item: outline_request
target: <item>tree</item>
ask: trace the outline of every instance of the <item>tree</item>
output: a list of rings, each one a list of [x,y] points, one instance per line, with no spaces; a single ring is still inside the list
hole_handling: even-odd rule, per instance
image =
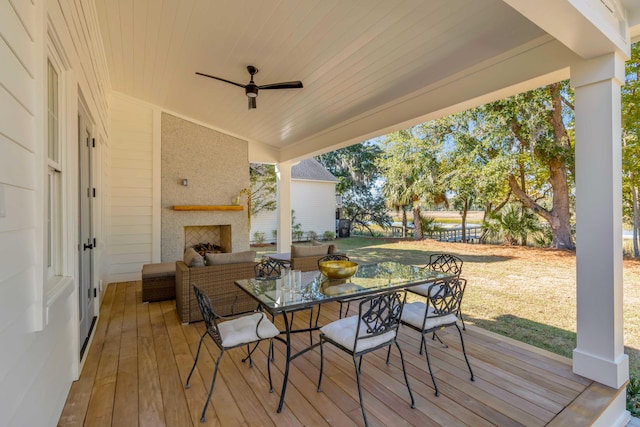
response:
[[[342,196],[343,210],[343,216],[351,221],[351,224],[366,229],[372,234],[371,223],[384,227],[389,226],[391,222],[386,210],[383,197],[376,186],[379,175],[379,171],[376,162],[381,153],[381,149],[376,143],[367,141],[315,157],[325,168],[338,178],[338,183],[335,191]]]
[[[439,180],[439,162],[438,155],[442,146],[441,140],[438,136],[438,128],[431,122],[419,125],[413,128],[397,131],[385,136],[382,142],[383,152],[377,163],[385,180],[383,193],[390,197],[389,205],[404,204],[411,204],[413,212],[414,234],[414,239],[418,240],[423,238],[421,215],[421,203],[446,204],[446,197]]]
[[[478,138],[470,138],[465,142],[479,148],[479,155],[495,160],[494,165],[500,173],[507,166],[507,180],[509,192],[499,205],[505,205],[511,193],[525,206],[549,223],[552,234],[552,248],[575,249],[571,228],[571,203],[570,190],[573,186],[574,172],[574,150],[572,93],[567,82],[560,82],[479,107],[473,111],[473,122],[479,129],[468,127],[474,133],[482,133],[484,141]],[[496,195],[504,192],[499,186],[494,188]]]
[[[640,108],[639,104],[640,90],[640,43],[634,43],[631,50],[631,58],[626,64],[626,82],[621,91],[622,103],[622,158],[623,180],[623,205],[625,217],[633,224],[633,248],[635,257],[640,256],[639,243],[640,212],[639,205],[640,169]]]
[[[277,207],[277,202],[276,198],[277,190],[277,179],[275,171],[275,166],[270,164],[250,163],[251,206],[251,210],[250,214],[253,216],[262,211],[274,211]]]
[[[494,213],[498,212],[508,203],[511,194],[507,178],[510,164],[508,147],[504,144],[505,138],[497,133],[495,128],[485,120],[485,111],[481,108],[475,108],[439,120],[442,129],[447,129],[445,138],[449,147],[445,152],[442,165],[442,170],[445,187],[455,207],[462,212],[463,241],[466,239],[466,214],[473,204],[484,208],[483,223]],[[480,240],[486,241],[488,229],[484,228]]]

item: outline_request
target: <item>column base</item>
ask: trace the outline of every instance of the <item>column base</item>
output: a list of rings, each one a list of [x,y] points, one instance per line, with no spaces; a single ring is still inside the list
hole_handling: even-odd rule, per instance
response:
[[[573,354],[573,372],[584,377],[588,378],[610,387],[617,389],[623,386],[629,380],[629,366],[628,357],[625,353],[616,360],[608,360],[592,354],[586,353],[578,349],[574,349]]]

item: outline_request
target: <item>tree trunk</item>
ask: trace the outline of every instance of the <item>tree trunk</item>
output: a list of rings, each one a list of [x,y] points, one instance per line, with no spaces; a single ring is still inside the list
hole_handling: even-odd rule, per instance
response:
[[[468,200],[466,199],[465,198],[464,202],[461,221],[462,241],[463,243],[467,243],[466,228],[466,223],[468,211]]]
[[[407,225],[407,214],[406,209],[403,205],[402,210],[402,237],[405,238],[406,238]]]
[[[414,240],[420,240],[424,237],[423,236],[421,221],[421,211],[420,206],[418,202],[416,202],[413,206],[413,210],[414,232]]]
[[[634,257],[639,258],[640,254],[638,242],[638,231],[640,223],[640,219],[638,216],[638,188],[634,186],[631,186],[632,199],[633,211],[633,245]]]
[[[570,224],[569,194],[566,176],[566,168],[555,165],[551,165],[551,171],[550,182],[553,188],[552,208],[549,212],[532,199],[520,189],[517,180],[513,175],[509,175],[509,184],[514,195],[527,207],[543,218],[550,224],[553,237],[551,247],[558,249],[575,249]]]

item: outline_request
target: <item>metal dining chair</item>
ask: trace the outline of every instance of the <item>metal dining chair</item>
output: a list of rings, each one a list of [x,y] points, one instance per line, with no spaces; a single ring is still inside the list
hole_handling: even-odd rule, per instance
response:
[[[429,258],[429,263],[424,267],[433,271],[453,274],[459,277],[462,271],[463,261],[462,259],[454,255],[446,253],[438,253],[434,254],[431,254]],[[412,287],[408,291],[412,293],[426,297],[428,296],[428,290],[431,284],[428,283]],[[462,329],[467,330],[460,310],[457,314],[462,324]]]
[[[321,363],[317,390],[320,392],[324,365],[324,343],[330,343],[352,356],[355,369],[361,409],[366,427],[368,422],[364,405],[360,379],[363,355],[388,346],[388,352],[386,361],[388,365],[391,347],[394,343],[399,352],[405,381],[411,400],[411,407],[415,409],[415,401],[408,380],[402,351],[397,341],[397,335],[406,295],[405,290],[378,294],[362,299],[359,305],[358,315],[340,319],[320,328],[320,343]]]
[[[246,345],[249,353],[243,361],[248,359],[250,367],[252,367],[251,355],[253,351],[249,351],[250,344],[259,342],[263,340],[269,340],[269,351],[267,368],[269,380],[270,392],[273,392],[270,365],[273,350],[272,341],[273,337],[279,335],[279,331],[271,321],[261,312],[252,313],[233,316],[220,316],[215,313],[210,298],[193,284],[193,288],[206,328],[200,339],[195,359],[186,381],[185,388],[190,389],[190,380],[197,363],[204,338],[208,335],[221,351],[216,362],[210,389],[201,416],[201,422],[206,421],[205,414],[213,392],[220,362],[225,351]]]
[[[458,324],[458,315],[466,284],[466,279],[457,278],[434,283],[430,285],[427,294],[426,303],[421,301],[404,305],[401,318],[401,323],[421,333],[421,354],[424,349],[429,370],[434,387],[436,397],[438,393],[438,389],[429,358],[425,336],[429,333],[452,326],[456,328],[459,334],[464,357],[471,375],[470,379],[474,382],[474,377],[470,363],[466,353],[462,332]]]

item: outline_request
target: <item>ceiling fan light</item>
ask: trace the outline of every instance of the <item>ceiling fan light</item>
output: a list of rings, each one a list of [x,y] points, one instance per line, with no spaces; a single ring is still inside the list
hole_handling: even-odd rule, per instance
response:
[[[248,84],[245,88],[246,95],[251,98],[253,98],[257,97],[258,93],[258,87],[254,85]]]

